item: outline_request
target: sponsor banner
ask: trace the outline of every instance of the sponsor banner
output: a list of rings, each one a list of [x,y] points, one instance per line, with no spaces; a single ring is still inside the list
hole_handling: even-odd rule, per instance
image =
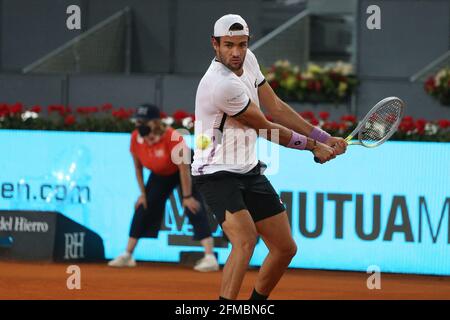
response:
[[[266,174],[285,204],[291,223],[293,234],[299,249],[290,266],[304,268],[366,271],[368,266],[375,265],[383,272],[389,272],[450,275],[450,143],[388,142],[379,148],[369,149],[356,146],[349,147],[347,154],[323,165],[314,163],[311,153],[288,149],[260,140],[258,144],[258,157],[268,164]],[[104,241],[106,258],[112,258],[124,251],[126,245],[135,202],[139,194],[132,159],[129,153],[129,134],[0,130],[0,167],[5,168],[0,176],[0,209],[57,211],[99,234]],[[167,203],[163,228],[158,239],[142,239],[137,247],[136,258],[141,260],[178,262],[181,251],[203,251],[199,243],[190,241],[192,227],[183,215],[178,191]],[[268,250],[260,240],[250,264],[256,267],[262,263]],[[221,243],[216,249],[220,263],[225,263],[229,253],[229,245]],[[28,220],[18,224],[25,230],[44,230]],[[6,218],[0,221],[0,228],[16,228],[16,221]],[[213,228],[215,239],[221,240],[222,230],[216,224]],[[79,234],[77,238],[66,240],[75,243],[83,238]],[[189,145],[194,137],[186,136]]]
[[[27,218],[19,216],[6,216],[1,215],[0,218],[0,232],[12,232],[41,233],[45,233],[49,231],[49,226],[47,222],[39,221],[29,221]]]

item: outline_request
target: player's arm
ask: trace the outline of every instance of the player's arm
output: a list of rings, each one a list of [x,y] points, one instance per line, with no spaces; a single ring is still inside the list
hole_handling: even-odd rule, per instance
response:
[[[331,136],[319,128],[316,128],[302,117],[286,103],[277,96],[269,84],[266,82],[258,87],[258,94],[260,102],[267,110],[276,122],[282,125],[306,136],[311,137],[319,141],[335,148],[338,155],[344,153],[346,150],[347,144],[343,138]]]
[[[267,133],[267,139],[287,147],[296,149],[312,151],[317,158],[323,163],[330,160],[335,157],[335,153],[334,149],[327,145],[314,140],[285,127],[286,126],[268,121],[262,112],[254,103],[250,101],[248,107],[242,112],[240,112],[235,116],[233,118],[245,125],[254,129],[259,133],[259,130],[265,129]],[[279,141],[273,141],[272,136],[273,132],[278,132]]]

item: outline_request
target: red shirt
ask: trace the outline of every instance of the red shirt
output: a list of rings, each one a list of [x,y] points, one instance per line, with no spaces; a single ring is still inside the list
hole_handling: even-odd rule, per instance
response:
[[[142,165],[158,175],[170,175],[176,173],[178,170],[178,166],[171,161],[171,151],[180,143],[184,143],[183,137],[178,132],[169,126],[158,142],[152,145],[147,144],[139,135],[137,130],[134,130],[131,135],[130,152],[138,158]]]

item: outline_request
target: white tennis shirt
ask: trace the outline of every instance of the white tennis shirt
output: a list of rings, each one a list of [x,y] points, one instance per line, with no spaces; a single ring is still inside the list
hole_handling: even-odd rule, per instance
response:
[[[265,80],[255,56],[248,48],[243,67],[243,74],[238,76],[224,65],[214,59],[199,84],[196,95],[195,108],[195,152],[192,167],[192,175],[210,174],[219,171],[225,171],[237,173],[245,173],[251,170],[258,162],[255,149],[257,135],[255,130],[240,123],[232,117],[245,111],[251,101],[259,107],[258,88]]]

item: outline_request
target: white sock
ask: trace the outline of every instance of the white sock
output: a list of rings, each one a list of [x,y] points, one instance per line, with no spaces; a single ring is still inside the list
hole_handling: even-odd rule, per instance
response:
[[[131,255],[128,251],[124,251],[126,252],[122,255],[128,258],[131,258],[132,257],[132,253]]]

